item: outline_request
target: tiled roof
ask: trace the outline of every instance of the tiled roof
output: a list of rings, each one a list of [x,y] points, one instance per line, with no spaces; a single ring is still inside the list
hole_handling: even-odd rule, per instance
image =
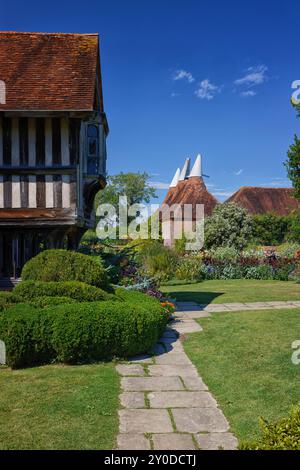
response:
[[[180,181],[175,188],[170,188],[162,205],[162,210],[165,204],[169,206],[176,204],[182,206],[186,204],[191,204],[193,207],[193,220],[196,216],[196,204],[203,204],[204,208],[205,216],[210,216],[213,210],[218,203],[217,199],[208,191],[202,178],[198,177],[191,177],[183,181]]]
[[[99,66],[99,41],[98,34],[33,33],[7,32],[0,32],[0,80],[4,81],[6,86],[6,104],[0,104],[0,110],[51,110],[55,111],[86,110],[92,110],[94,106],[97,70]]]
[[[293,189],[289,188],[273,188],[251,187],[241,187],[238,191],[231,196],[226,202],[234,202],[247,209],[250,214],[262,214],[270,212],[276,213],[279,215],[287,215],[294,210],[299,210],[299,203],[293,196]]]

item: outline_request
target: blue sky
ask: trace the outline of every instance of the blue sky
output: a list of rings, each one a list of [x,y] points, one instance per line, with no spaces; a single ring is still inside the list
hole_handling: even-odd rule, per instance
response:
[[[61,32],[99,32],[101,37],[101,55],[105,106],[111,130],[108,141],[108,168],[110,175],[122,171],[146,171],[152,175],[152,181],[162,188],[170,181],[177,167],[183,164],[185,157],[195,157],[200,151],[204,157],[204,171],[211,177],[206,181],[210,189],[221,201],[242,185],[283,186],[289,185],[283,165],[288,147],[295,133],[300,134],[300,122],[290,104],[292,81],[300,79],[299,54],[299,29],[300,1],[257,1],[155,0],[63,1],[42,2],[16,0],[1,4],[0,28],[6,30]],[[158,192],[160,201],[166,192],[161,188]]]

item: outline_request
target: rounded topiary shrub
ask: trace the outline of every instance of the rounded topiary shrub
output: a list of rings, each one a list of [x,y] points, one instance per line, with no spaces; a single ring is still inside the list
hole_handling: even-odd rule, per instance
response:
[[[71,364],[108,359],[115,357],[125,358],[138,354],[144,353],[151,349],[161,335],[166,325],[166,318],[158,301],[154,300],[150,303],[140,304],[125,302],[95,302],[60,305],[43,309],[24,304],[13,307],[5,312],[0,313],[0,339],[6,343],[7,363],[13,368],[17,368],[58,361]]]
[[[96,287],[77,281],[56,282],[28,281],[22,281],[13,289],[13,299],[17,302],[35,301],[36,297],[68,297],[77,301],[78,302],[88,302],[106,300],[114,300],[114,295]]]
[[[96,259],[86,255],[66,250],[59,249],[57,250],[46,250],[40,253],[35,257],[28,261],[23,268],[21,276],[23,280],[44,281],[79,281],[108,290],[110,289],[108,277],[105,269],[100,258]]]
[[[40,296],[42,297],[37,297],[30,301],[28,301],[28,304],[38,308],[47,308],[47,307],[59,305],[64,304],[69,304],[76,303],[76,300],[66,296],[58,296],[54,297],[48,296]]]

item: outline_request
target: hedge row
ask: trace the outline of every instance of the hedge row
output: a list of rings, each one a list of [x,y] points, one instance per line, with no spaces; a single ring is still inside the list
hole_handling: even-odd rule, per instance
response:
[[[25,281],[43,281],[47,282],[56,281],[80,281],[105,290],[110,291],[109,280],[105,269],[100,258],[95,259],[89,256],[71,251],[63,250],[45,250],[27,262],[22,271],[22,279]]]
[[[49,363],[57,361],[71,364],[109,359],[113,357],[119,357],[123,358],[147,352],[156,342],[164,330],[166,323],[166,317],[163,313],[159,302],[151,298],[151,304],[145,301],[138,304],[133,301],[105,302],[92,302],[60,305],[43,309],[34,307],[27,304],[20,304],[0,313],[0,337],[6,344],[7,363],[13,368],[17,368]]]
[[[77,281],[52,282],[32,281],[23,281],[15,287],[12,295],[15,302],[22,302],[33,301],[38,297],[68,297],[79,302],[88,302],[106,300],[114,300],[115,296],[99,288]]]

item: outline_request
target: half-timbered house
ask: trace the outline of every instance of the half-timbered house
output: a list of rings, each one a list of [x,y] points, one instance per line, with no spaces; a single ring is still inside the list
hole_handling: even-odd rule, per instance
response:
[[[0,32],[0,225],[0,278],[18,278],[25,262],[44,248],[67,247],[71,249],[76,248],[83,233],[93,225],[93,203],[95,195],[106,183],[106,140],[108,129],[103,103],[99,51],[99,39],[97,34],[60,34]]]

